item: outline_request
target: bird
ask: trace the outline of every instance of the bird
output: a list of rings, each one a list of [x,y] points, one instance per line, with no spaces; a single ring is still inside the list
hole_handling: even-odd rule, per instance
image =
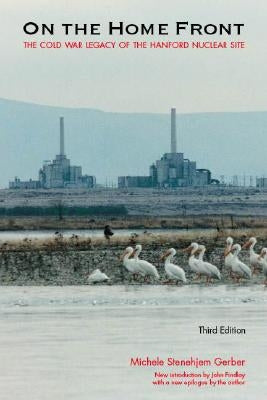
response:
[[[55,234],[55,239],[63,239],[63,234],[61,232],[57,231],[53,234]]]
[[[198,250],[198,244],[194,242],[193,242],[190,244],[191,245],[182,251],[190,254],[188,263],[191,271],[197,274],[196,277],[196,279],[200,277],[201,273],[200,268],[200,262],[195,256]]]
[[[110,239],[114,234],[112,231],[110,226],[108,225],[106,225],[104,229],[104,235],[107,240],[111,240]]]
[[[232,246],[233,259],[231,263],[232,273],[236,276],[238,281],[243,277],[245,278],[245,277],[250,279],[252,277],[252,273],[250,268],[238,258],[238,254],[240,253],[241,249],[241,248],[240,244],[236,244]]]
[[[169,280],[168,282],[172,280],[181,281],[186,284],[186,279],[185,272],[182,268],[172,263],[171,262],[176,253],[176,251],[174,248],[170,248],[166,253],[162,255],[161,260],[163,260],[166,262],[164,263],[166,275],[168,276]]]
[[[123,266],[127,269],[126,270],[134,275],[135,278],[139,271],[138,265],[136,259],[129,257],[133,256],[134,250],[131,246],[128,246],[125,250],[123,254],[121,255],[120,260],[124,261],[123,262]]]
[[[110,280],[110,278],[104,273],[102,273],[99,269],[95,269],[88,277],[88,282],[91,283],[95,283],[102,282]]]
[[[158,280],[160,279],[157,269],[154,265],[144,260],[139,259],[139,256],[142,250],[142,246],[139,244],[137,244],[133,253],[134,258],[137,264],[137,268],[139,273],[147,278],[150,277],[152,277]]]
[[[251,237],[242,247],[242,249],[249,249],[249,254],[250,254],[249,258],[250,260],[250,264],[252,268],[252,273],[254,273],[257,269],[261,269],[261,265],[259,263],[259,254],[257,254],[254,250],[254,248],[257,242],[257,240],[255,237]]]
[[[233,259],[233,255],[231,251],[233,245],[233,241],[234,242],[232,237],[228,237],[226,240],[226,246],[224,252],[224,262],[226,269],[232,271],[231,268],[231,264]]]
[[[199,255],[199,259],[200,265],[199,267],[203,274],[207,276],[207,282],[210,282],[212,278],[216,278],[215,277],[220,280],[221,279],[221,275],[219,269],[214,265],[210,263],[203,260],[204,255],[206,250],[206,247],[203,245],[199,245],[198,247]]]
[[[262,268],[263,273],[265,277],[264,284],[267,285],[267,248],[262,248],[261,252],[259,256],[259,260],[258,261]]]

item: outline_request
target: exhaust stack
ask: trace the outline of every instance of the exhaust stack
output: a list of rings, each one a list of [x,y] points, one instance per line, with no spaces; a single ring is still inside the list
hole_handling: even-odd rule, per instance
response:
[[[60,155],[63,156],[65,155],[64,146],[64,117],[60,117]]]
[[[171,108],[171,153],[177,153],[176,133],[176,108]]]

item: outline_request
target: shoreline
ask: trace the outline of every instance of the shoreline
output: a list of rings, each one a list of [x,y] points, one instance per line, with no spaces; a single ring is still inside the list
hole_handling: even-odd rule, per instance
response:
[[[159,257],[170,247],[176,248],[177,252],[174,263],[182,267],[185,271],[188,283],[201,284],[194,281],[194,277],[188,266],[188,256],[181,251],[193,241],[203,244],[208,248],[204,258],[218,267],[222,276],[221,281],[214,280],[214,284],[218,285],[234,283],[229,276],[229,272],[225,269],[223,253],[226,238],[230,233],[236,242],[243,244],[252,233],[244,230],[239,231],[210,232],[187,232],[183,235],[179,234],[141,235],[136,237],[124,236],[112,238],[109,244],[104,238],[97,237],[93,238],[65,238],[57,237],[50,239],[19,240],[0,243],[0,285],[88,285],[88,275],[98,268],[110,278],[109,285],[163,284],[166,279],[164,264]],[[142,244],[143,248],[140,258],[149,261],[157,267],[160,277],[160,282],[152,280],[147,284],[141,276],[136,282],[126,270],[118,259],[128,245],[134,246],[138,243]],[[266,245],[267,230],[253,231],[258,239],[256,251]],[[251,280],[244,279],[241,285],[248,285],[263,284],[264,278],[262,273],[253,276]],[[240,259],[249,264],[249,251],[241,251]]]

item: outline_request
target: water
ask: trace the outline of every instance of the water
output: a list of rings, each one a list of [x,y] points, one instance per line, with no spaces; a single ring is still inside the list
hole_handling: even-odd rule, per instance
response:
[[[267,316],[266,312],[267,292],[263,286],[255,285],[250,287],[220,286],[188,286],[182,287],[151,286],[37,287],[0,287],[0,352],[1,356],[0,369],[0,386],[1,400],[49,400],[54,399],[89,400],[131,400],[194,399],[259,400],[267,400],[266,374],[267,360],[266,356],[267,345],[266,336]],[[159,357],[165,359],[172,356],[177,359],[193,357],[206,358],[221,357],[230,358],[231,355],[247,360],[245,371],[248,375],[248,384],[244,387],[195,388],[177,387],[154,387],[151,383],[154,371],[163,370],[159,367],[129,367],[129,357]],[[197,332],[200,324],[211,325],[221,324],[243,327],[248,331],[245,336],[202,336]],[[165,371],[178,371],[177,367],[168,367]]]
[[[22,240],[26,238],[31,239],[45,239],[55,237],[55,230],[19,230],[17,231],[0,231],[0,241],[18,240]],[[163,234],[180,233],[182,234],[188,232],[187,230],[183,229],[133,229],[114,229],[114,233],[118,236],[129,236],[132,234],[136,234],[140,235],[145,232],[149,234]],[[103,229],[85,229],[81,230],[58,230],[66,237],[70,237],[74,234],[83,237],[103,237]],[[203,229],[191,229],[190,232],[194,232],[203,231]],[[213,232],[213,230],[209,230],[209,232]]]

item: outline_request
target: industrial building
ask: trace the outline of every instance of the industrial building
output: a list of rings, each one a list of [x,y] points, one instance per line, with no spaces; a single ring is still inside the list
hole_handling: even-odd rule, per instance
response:
[[[54,188],[93,188],[96,184],[96,180],[94,176],[82,175],[82,166],[72,166],[69,159],[65,156],[64,139],[64,118],[60,116],[60,152],[53,161],[45,161],[43,166],[39,172],[39,180],[21,181],[17,176],[13,182],[9,182],[9,189],[36,189],[43,188],[47,189]]]
[[[41,188],[41,184],[39,180],[34,180],[30,179],[29,181],[22,181],[17,177],[16,176],[14,180],[15,181],[9,182],[9,189],[37,189]]]
[[[122,176],[118,177],[118,186],[119,188],[126,187],[139,187],[141,188],[152,187],[152,180],[150,176]]]
[[[262,177],[260,178],[256,178],[256,187],[259,188],[267,188],[267,178]]]
[[[197,186],[205,186],[210,184],[213,182],[211,178],[211,172],[207,169],[197,169],[195,161],[190,161],[189,159],[185,158],[183,153],[177,153],[176,121],[176,108],[171,108],[171,149],[170,153],[166,153],[149,168],[149,176],[122,176],[118,177],[118,188],[133,187],[174,187]]]

